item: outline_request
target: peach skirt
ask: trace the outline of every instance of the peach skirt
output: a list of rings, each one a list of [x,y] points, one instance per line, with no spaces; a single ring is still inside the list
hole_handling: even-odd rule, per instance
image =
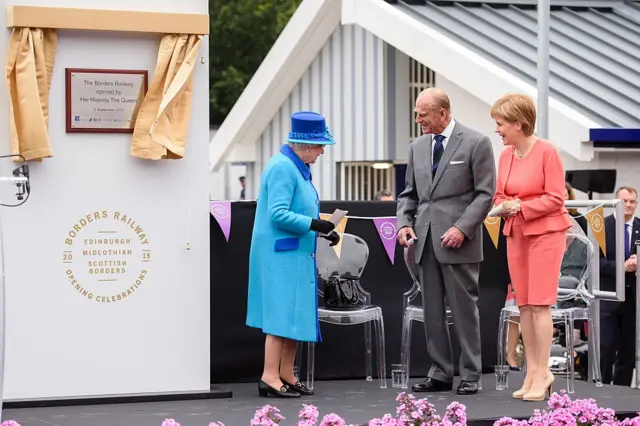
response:
[[[507,239],[507,256],[510,275],[515,294],[516,302],[518,306],[530,305],[551,306],[556,304],[559,279],[561,266],[565,251],[566,231],[527,236],[523,234],[520,226],[514,224]]]

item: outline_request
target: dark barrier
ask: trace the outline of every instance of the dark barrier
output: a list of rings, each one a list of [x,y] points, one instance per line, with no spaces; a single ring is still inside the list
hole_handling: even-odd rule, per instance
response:
[[[211,383],[258,381],[263,367],[264,337],[261,331],[245,326],[249,252],[256,202],[234,202],[232,206],[232,220],[228,244],[215,219],[211,217],[210,235],[211,261]],[[349,219],[345,232],[360,236],[369,244],[370,256],[362,278],[362,287],[371,292],[373,303],[382,307],[385,322],[386,356],[388,365],[400,362],[400,349],[403,295],[411,286],[411,280],[404,263],[402,248],[396,245],[395,266],[389,260],[372,220]],[[501,234],[497,251],[484,227],[484,260],[481,270],[479,306],[481,321],[483,370],[491,372],[496,361],[497,335],[500,309],[504,306],[509,278],[506,261],[506,240]],[[341,326],[321,323],[323,342],[316,347],[316,379],[331,379],[363,378],[365,373],[364,334],[362,326]],[[395,216],[395,202],[331,202],[321,203],[321,212],[331,213],[337,208],[349,211],[348,216],[380,217]],[[425,377],[429,365],[422,323],[414,323],[412,336],[411,377]],[[454,345],[455,357],[460,350]],[[376,371],[374,346],[374,377]],[[451,328],[453,341],[455,336]]]

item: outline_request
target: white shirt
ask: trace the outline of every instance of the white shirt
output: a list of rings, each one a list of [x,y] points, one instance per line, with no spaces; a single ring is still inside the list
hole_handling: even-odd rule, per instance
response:
[[[627,233],[629,244],[628,248],[630,253],[632,250],[632,248],[635,243],[635,241],[632,234],[633,232],[633,224],[635,219],[634,215],[630,220],[625,222],[625,232]],[[613,216],[616,219],[616,215],[614,211]]]
[[[630,253],[631,253],[633,246],[635,242],[632,237],[633,227],[633,225],[635,217],[632,217],[629,221],[625,222],[625,231],[627,232],[628,236],[629,246],[628,248]]]
[[[443,146],[443,150],[447,148],[446,147],[448,140],[449,140],[454,128],[455,124],[455,120],[452,118],[450,122],[444,130],[440,135],[444,136],[444,138],[442,142]],[[432,165],[433,163],[433,154],[436,142],[435,137],[433,137],[432,140]],[[433,135],[436,136],[436,134]]]

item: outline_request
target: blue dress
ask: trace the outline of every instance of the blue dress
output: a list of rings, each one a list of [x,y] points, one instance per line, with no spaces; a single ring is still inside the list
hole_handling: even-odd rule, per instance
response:
[[[299,341],[320,342],[317,300],[317,274],[316,259],[317,233],[310,230],[311,220],[319,218],[319,197],[312,183],[310,170],[288,145],[283,145],[279,153],[272,157],[263,171],[258,198],[250,251],[247,314],[246,324],[251,327],[260,328],[264,333]]]

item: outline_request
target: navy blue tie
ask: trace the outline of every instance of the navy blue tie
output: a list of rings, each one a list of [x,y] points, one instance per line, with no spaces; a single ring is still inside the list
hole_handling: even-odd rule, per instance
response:
[[[625,224],[625,232],[624,236],[625,246],[625,260],[629,259],[630,255],[630,242],[629,229],[630,225],[629,224]]]
[[[446,137],[442,135],[435,135],[434,138],[436,142],[433,149],[432,173],[434,177],[435,175],[440,161],[444,152],[443,141]]]

